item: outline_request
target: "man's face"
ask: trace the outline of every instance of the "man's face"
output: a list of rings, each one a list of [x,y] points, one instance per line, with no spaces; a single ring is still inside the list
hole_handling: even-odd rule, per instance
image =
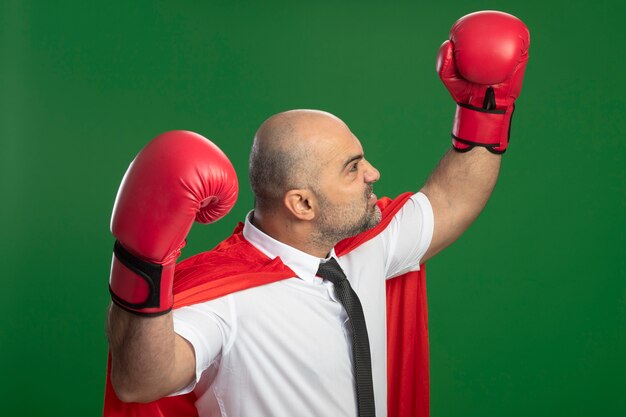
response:
[[[318,199],[319,209],[317,220],[317,226],[319,234],[326,240],[336,242],[370,229],[379,223],[381,219],[381,213],[375,203],[377,199],[373,191],[373,183],[379,179],[380,174],[364,157],[363,150],[359,141],[347,128],[343,131],[321,145],[324,149],[323,155],[320,159],[321,165],[319,177],[314,191]]]

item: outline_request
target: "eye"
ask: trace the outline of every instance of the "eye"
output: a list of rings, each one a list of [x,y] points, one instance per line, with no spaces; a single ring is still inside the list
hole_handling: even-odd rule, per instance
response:
[[[354,172],[358,171],[358,162],[356,162],[352,164],[349,170],[350,172]]]

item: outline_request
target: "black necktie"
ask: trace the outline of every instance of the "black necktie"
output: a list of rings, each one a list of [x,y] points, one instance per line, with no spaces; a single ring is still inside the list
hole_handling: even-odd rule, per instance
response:
[[[347,313],[352,332],[352,345],[353,363],[356,386],[356,393],[359,417],[375,417],[375,411],[370,349],[366,325],[362,306],[358,297],[354,291],[341,268],[335,258],[331,259],[320,264],[317,275],[332,282],[334,286],[336,296],[344,307]]]

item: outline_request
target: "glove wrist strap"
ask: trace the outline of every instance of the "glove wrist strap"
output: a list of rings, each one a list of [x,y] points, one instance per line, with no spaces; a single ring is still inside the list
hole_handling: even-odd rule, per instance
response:
[[[132,313],[144,316],[156,316],[165,314],[171,310],[173,302],[172,290],[173,282],[174,263],[164,265],[147,262],[130,253],[120,242],[116,241],[114,247],[109,287],[113,303]]]
[[[460,152],[465,152],[470,150],[476,146],[484,147],[494,154],[503,154],[508,145],[509,137],[510,123],[514,106],[499,110],[487,110],[458,102],[455,115],[452,132],[452,141],[454,149]]]

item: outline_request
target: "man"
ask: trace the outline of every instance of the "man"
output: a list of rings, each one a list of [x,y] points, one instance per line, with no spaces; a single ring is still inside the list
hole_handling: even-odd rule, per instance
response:
[[[194,217],[205,222],[217,220],[233,206],[237,191],[236,176],[226,157],[215,146],[188,132],[171,132],[156,139],[141,152],[127,172],[115,204],[112,226],[117,241],[110,282],[113,301],[107,322],[111,353],[111,384],[122,402],[149,402],[194,391],[196,409],[199,416],[383,416],[387,414],[385,280],[419,269],[420,265],[457,239],[478,216],[494,187],[506,146],[513,103],[520,90],[527,57],[528,35],[525,26],[512,16],[490,11],[457,21],[457,32],[441,48],[438,57],[438,73],[459,105],[453,130],[453,150],[446,154],[419,193],[398,198],[393,205],[378,204],[372,187],[381,175],[367,160],[360,143],[344,122],[329,113],[312,110],[294,110],[276,114],[263,123],[255,135],[250,158],[250,179],[256,202],[242,229],[214,251],[181,263],[174,282],[174,266]],[[480,84],[464,78],[460,69],[471,56],[472,36],[483,36],[484,19],[507,40],[521,38],[519,52],[487,65],[484,73],[514,63],[504,79]],[[208,289],[209,294],[172,311],[172,295],[227,279],[229,290]],[[207,278],[188,285],[185,277],[196,274]],[[485,63],[474,61],[468,66],[474,70]]]

